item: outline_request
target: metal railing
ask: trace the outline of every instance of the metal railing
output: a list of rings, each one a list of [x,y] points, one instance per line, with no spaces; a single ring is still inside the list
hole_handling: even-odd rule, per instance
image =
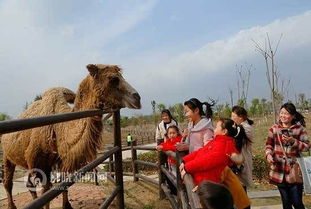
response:
[[[52,188],[41,196],[30,203],[23,208],[25,209],[37,209],[41,208],[46,204],[55,198],[82,177],[87,172],[92,170],[108,158],[114,154],[115,164],[115,181],[116,187],[111,194],[99,208],[108,208],[111,203],[116,196],[117,200],[117,205],[119,209],[124,208],[124,195],[123,178],[121,140],[120,112],[119,110],[101,110],[96,109],[84,111],[50,115],[24,119],[20,119],[0,122],[0,134],[3,134],[43,126],[77,119],[101,115],[114,111],[113,117],[114,131],[114,147],[106,152],[102,153],[102,155],[92,162],[88,164],[75,173],[68,176],[66,180],[59,185]]]

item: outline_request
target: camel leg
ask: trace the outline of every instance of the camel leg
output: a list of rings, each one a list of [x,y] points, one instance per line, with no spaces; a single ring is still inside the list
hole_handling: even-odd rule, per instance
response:
[[[28,177],[27,181],[26,186],[28,189],[33,199],[36,199],[37,198],[36,185],[34,185],[30,178],[32,177],[32,174],[29,174]]]
[[[49,190],[52,186],[51,179],[51,169],[46,169],[48,170],[44,170],[46,171],[44,172],[47,178],[46,179],[47,181],[46,182],[43,186],[43,194]],[[50,207],[50,202],[49,202],[45,205],[45,209],[49,209]]]
[[[63,195],[63,209],[73,209],[71,205],[68,200],[68,190],[67,189],[62,193]]]
[[[3,181],[4,187],[6,191],[8,200],[8,208],[11,209],[16,209],[16,207],[13,200],[12,193],[13,183],[13,179],[15,168],[16,165],[11,162],[5,157],[4,158],[4,176]]]

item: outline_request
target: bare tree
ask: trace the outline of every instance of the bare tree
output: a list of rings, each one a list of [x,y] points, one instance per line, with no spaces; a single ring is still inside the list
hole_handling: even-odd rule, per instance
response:
[[[234,103],[233,98],[233,91],[231,87],[229,87],[230,101],[231,106],[232,108]]]
[[[238,66],[236,64],[237,74],[237,81],[238,99],[238,103],[243,106],[246,104],[247,100],[249,86],[249,82],[252,68],[253,68],[253,66],[246,63],[244,65]]]
[[[280,96],[282,96],[278,90],[278,85],[279,74],[276,68],[275,60],[275,56],[277,52],[280,41],[283,35],[281,34],[276,46],[273,50],[272,47],[270,39],[268,34],[267,32],[267,37],[265,40],[265,48],[263,49],[256,41],[252,40],[255,44],[255,46],[259,53],[264,57],[266,66],[266,74],[271,93],[272,107],[274,115],[274,119],[276,123],[277,121],[277,108],[276,106],[277,100],[281,98]]]

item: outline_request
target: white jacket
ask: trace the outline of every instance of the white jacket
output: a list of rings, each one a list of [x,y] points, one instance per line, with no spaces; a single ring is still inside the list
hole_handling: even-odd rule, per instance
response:
[[[165,138],[166,130],[164,124],[164,123],[162,120],[158,125],[156,130],[156,134],[155,139],[157,143],[159,139],[160,140],[161,140]],[[177,122],[175,120],[171,120],[171,122],[166,125],[166,129],[167,128],[172,125],[176,125],[177,127]]]

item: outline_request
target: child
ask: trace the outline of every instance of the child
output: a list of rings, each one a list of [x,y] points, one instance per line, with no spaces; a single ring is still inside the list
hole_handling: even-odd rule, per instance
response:
[[[201,204],[204,209],[232,209],[233,207],[233,199],[231,194],[229,190],[223,185],[222,184],[214,183],[210,181],[204,181],[199,185],[197,193],[199,197]]]
[[[179,129],[176,125],[172,125],[167,128],[166,138],[167,137],[166,141],[157,146],[156,149],[159,151],[176,151],[176,144],[180,142],[182,139],[182,137],[179,131]],[[176,175],[176,162],[172,157],[168,157],[168,164],[169,170],[175,177]]]
[[[238,137],[243,134],[244,129],[242,127],[236,126],[234,122],[230,119],[220,119],[217,123],[214,130],[215,138],[202,148],[188,155],[183,158],[183,162],[180,166],[181,175],[183,179],[186,172],[191,174],[193,176],[195,185],[199,185],[203,180],[208,180],[217,183],[225,183],[226,179],[227,178],[223,179],[224,173],[222,172],[226,171],[225,177],[232,177],[232,181],[236,182],[235,186],[236,188],[230,187],[229,189],[233,197],[235,205],[240,209],[242,209],[250,205],[248,198],[237,177],[230,171],[225,170],[226,166],[232,165],[232,161],[240,164],[244,161],[242,156],[235,147],[234,138],[232,137]],[[235,195],[236,191],[242,192],[242,197],[246,200],[241,202],[244,204],[240,204],[241,201],[237,199]],[[233,178],[231,175],[228,174],[233,174]]]

